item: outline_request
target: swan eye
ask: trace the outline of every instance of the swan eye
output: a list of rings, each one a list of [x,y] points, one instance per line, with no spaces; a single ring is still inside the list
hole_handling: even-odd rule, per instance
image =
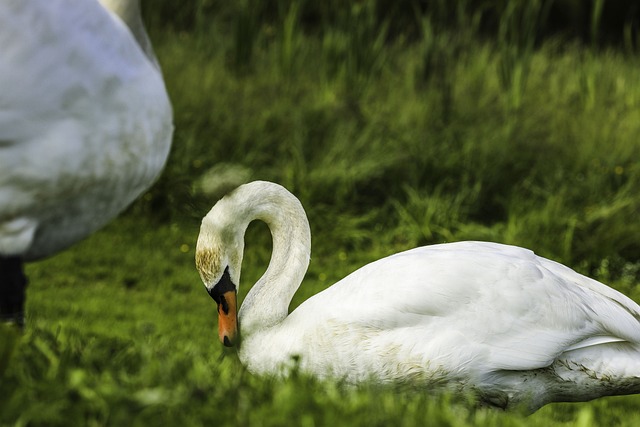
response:
[[[209,294],[212,298],[218,305],[222,304],[222,307],[225,312],[228,312],[228,305],[225,298],[224,298],[223,294],[230,291],[236,291],[236,287],[231,280],[229,272],[229,267],[227,266],[221,278],[218,282],[213,288],[208,291]]]

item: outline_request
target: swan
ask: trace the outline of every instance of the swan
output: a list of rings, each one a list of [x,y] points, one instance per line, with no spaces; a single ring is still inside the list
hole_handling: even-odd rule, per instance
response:
[[[156,180],[168,156],[173,130],[171,105],[158,64],[140,17],[139,0],[36,0],[2,0],[0,4],[0,44],[3,48],[0,72],[0,319],[22,326],[24,322],[25,278],[22,264],[55,254],[96,231],[122,211]]]
[[[628,297],[563,265],[538,256],[528,249],[496,243],[468,241],[421,247],[398,253],[368,264],[288,312],[289,303],[301,283],[310,260],[310,229],[302,204],[281,185],[257,181],[241,186],[217,202],[203,219],[196,245],[195,263],[203,283],[218,307],[219,339],[227,346],[237,345],[240,360],[252,373],[286,375],[294,364],[302,371],[323,378],[334,378],[350,383],[410,384],[412,388],[476,394],[481,402],[507,409],[518,408],[530,412],[554,401],[584,401],[607,395],[640,393],[640,307]],[[237,298],[246,228],[252,220],[265,221],[271,232],[273,243],[271,260],[264,274],[250,290],[236,316]]]

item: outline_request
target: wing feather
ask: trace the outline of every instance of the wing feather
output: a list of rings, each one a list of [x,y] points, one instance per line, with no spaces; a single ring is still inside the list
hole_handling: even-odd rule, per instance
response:
[[[387,257],[363,267],[319,295],[332,310],[328,315],[337,316],[350,324],[380,331],[376,338],[390,346],[392,341],[414,341],[413,350],[423,355],[426,360],[447,360],[453,366],[458,366],[463,358],[470,364],[474,359],[485,369],[529,370],[548,366],[563,352],[600,344],[625,341],[640,343],[639,307],[636,303],[614,290],[555,262],[536,256],[533,252],[522,248],[485,242],[462,242],[419,248]]]

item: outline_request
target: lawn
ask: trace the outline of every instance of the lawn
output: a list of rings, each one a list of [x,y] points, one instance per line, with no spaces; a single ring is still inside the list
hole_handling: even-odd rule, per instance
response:
[[[190,222],[182,226],[149,224],[144,218],[127,215],[63,254],[29,267],[30,279],[27,327],[0,382],[0,425],[293,425],[449,425],[453,426],[528,425],[635,425],[640,417],[640,396],[607,398],[588,403],[548,405],[531,416],[478,407],[465,399],[404,390],[382,389],[373,385],[355,389],[298,375],[286,381],[253,376],[243,368],[232,351],[224,349],[217,340],[215,305],[206,293],[193,266],[193,249],[198,225]],[[306,296],[357,266],[339,253],[314,258],[300,293]],[[250,284],[262,270],[268,256],[267,230],[254,226],[249,230],[244,280]],[[13,335],[3,330],[3,342]]]

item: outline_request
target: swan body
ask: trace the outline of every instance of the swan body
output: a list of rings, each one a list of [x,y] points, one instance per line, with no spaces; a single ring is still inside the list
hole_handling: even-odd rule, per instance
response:
[[[21,262],[35,260],[55,254],[97,230],[122,211],[156,180],[168,156],[173,131],[171,106],[159,68],[140,18],[138,0],[28,0],[3,0],[0,4],[0,44],[3,48],[0,77],[0,283],[10,281],[9,277],[20,276]],[[9,285],[0,286],[0,304],[4,305],[14,296],[8,294]]]
[[[460,242],[416,248],[372,262],[306,301],[288,315],[287,308],[304,275],[309,262],[310,234],[305,212],[297,199],[282,187],[272,183],[256,182],[244,185],[219,201],[203,219],[196,251],[196,265],[211,296],[219,303],[220,339],[228,345],[235,343],[235,294],[239,281],[244,231],[252,219],[265,220],[273,235],[272,259],[263,277],[250,290],[239,312],[241,340],[238,357],[252,371],[259,373],[286,373],[294,358],[300,369],[323,378],[336,378],[350,382],[406,383],[430,390],[472,391],[489,404],[505,408],[522,407],[531,412],[552,401],[585,401],[604,395],[640,393],[640,307],[630,299],[607,286],[523,248],[489,242]]]

